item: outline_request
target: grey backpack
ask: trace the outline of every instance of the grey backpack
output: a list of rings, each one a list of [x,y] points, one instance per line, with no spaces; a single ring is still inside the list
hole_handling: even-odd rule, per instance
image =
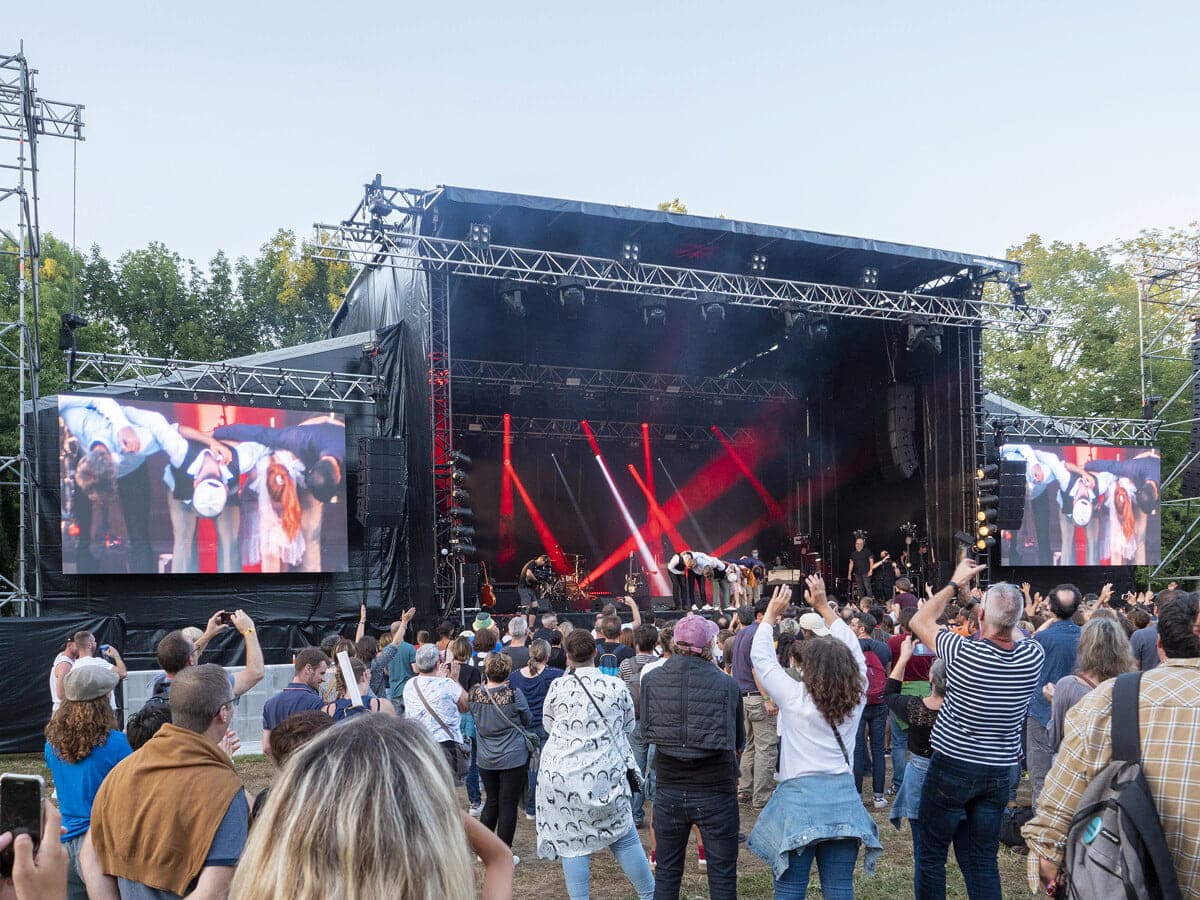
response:
[[[1141,671],[1118,676],[1113,687],[1111,725],[1112,761],[1090,782],[1074,814],[1066,841],[1065,896],[1074,900],[1095,900],[1099,898],[1128,898],[1134,900],[1177,900],[1181,897],[1170,853],[1141,763],[1138,699]]]

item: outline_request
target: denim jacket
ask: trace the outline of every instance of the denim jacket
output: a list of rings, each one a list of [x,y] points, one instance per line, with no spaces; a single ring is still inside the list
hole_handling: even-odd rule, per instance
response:
[[[771,866],[776,880],[788,869],[790,850],[803,851],[807,846],[821,841],[850,838],[861,841],[866,847],[864,868],[868,875],[873,875],[876,861],[882,852],[877,826],[865,809],[851,773],[832,775],[802,775],[780,783],[757,821],[747,843],[749,849]]]

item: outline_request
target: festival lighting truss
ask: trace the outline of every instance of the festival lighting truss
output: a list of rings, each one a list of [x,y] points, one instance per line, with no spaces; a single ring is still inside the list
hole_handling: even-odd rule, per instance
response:
[[[695,302],[709,294],[718,294],[729,304],[775,310],[871,319],[900,320],[909,315],[925,316],[931,324],[984,327],[1033,332],[1053,327],[1048,309],[983,299],[970,300],[931,294],[895,292],[624,261],[559,252],[509,247],[413,234],[396,226],[349,221],[336,225],[317,224],[314,258],[345,263],[440,272],[461,276],[552,285],[567,277],[580,280],[589,290],[632,294]]]
[[[116,386],[133,389],[133,393],[162,391],[164,399],[175,397],[179,391],[209,398],[215,395],[223,399],[245,397],[252,403],[257,399],[299,401],[306,403],[370,403],[374,401],[378,376],[370,375],[165,359],[153,359],[137,356],[80,352],[76,354],[76,370],[72,386]]]
[[[796,387],[788,382],[764,380],[609,370],[456,359],[451,368],[454,381],[492,386],[545,387],[664,397],[675,395],[688,399],[705,398],[752,401],[791,401],[799,399]]]
[[[511,416],[511,430],[513,437],[533,437],[566,440],[587,440],[587,435],[581,430],[579,419]],[[652,440],[683,444],[698,444],[716,441],[717,437],[709,426],[650,423],[649,432]],[[588,423],[597,441],[618,440],[641,443],[643,436],[642,423],[589,419]],[[454,424],[456,433],[503,434],[503,417],[499,415],[477,415],[465,413],[455,415]],[[745,428],[736,428],[721,432],[731,444],[742,446],[752,445],[756,439],[753,431]]]
[[[1003,430],[1005,441],[1046,442],[1060,444],[1065,442],[1104,443],[1119,445],[1153,445],[1163,424],[1160,420],[1122,419],[1095,417],[1077,417],[986,415],[984,434],[989,430]]]
[[[45,99],[36,90],[36,73],[21,50],[14,54],[0,54],[0,161],[0,218],[9,219],[5,211],[13,207],[14,234],[0,224],[0,255],[16,257],[16,320],[0,322],[0,369],[17,372],[17,455],[0,457],[0,487],[18,490],[17,570],[12,580],[0,573],[0,610],[11,603],[19,615],[38,614],[41,596],[40,537],[41,519],[37,486],[41,480],[41,458],[36,415],[27,418],[22,412],[29,407],[37,409],[41,363],[39,348],[41,246],[38,205],[39,141],[43,136],[83,141],[83,105]]]

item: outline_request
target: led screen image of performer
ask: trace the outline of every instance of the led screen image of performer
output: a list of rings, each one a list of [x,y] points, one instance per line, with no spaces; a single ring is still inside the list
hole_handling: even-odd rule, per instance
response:
[[[1002,563],[1008,565],[1111,565],[1154,564],[1161,554],[1159,483],[1162,463],[1157,449],[1090,446],[1039,446],[1015,444],[1002,447],[1002,457],[1024,461],[1026,486],[1025,513],[1021,528],[1002,535]]]
[[[345,425],[337,416],[213,404],[160,402],[86,395],[59,396],[63,573],[148,573],[345,571],[347,564],[343,474]]]

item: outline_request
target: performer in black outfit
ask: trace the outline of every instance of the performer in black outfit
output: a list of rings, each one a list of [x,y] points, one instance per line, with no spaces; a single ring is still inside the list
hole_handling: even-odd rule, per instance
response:
[[[853,580],[853,589],[856,589],[857,599],[873,596],[871,585],[871,576],[874,565],[874,557],[872,551],[867,547],[865,538],[856,536],[853,550],[849,556],[848,578]]]
[[[548,555],[543,554],[526,563],[522,568],[518,580],[518,593],[524,606],[529,607],[535,600],[539,599],[539,588],[549,582],[553,574]]]

